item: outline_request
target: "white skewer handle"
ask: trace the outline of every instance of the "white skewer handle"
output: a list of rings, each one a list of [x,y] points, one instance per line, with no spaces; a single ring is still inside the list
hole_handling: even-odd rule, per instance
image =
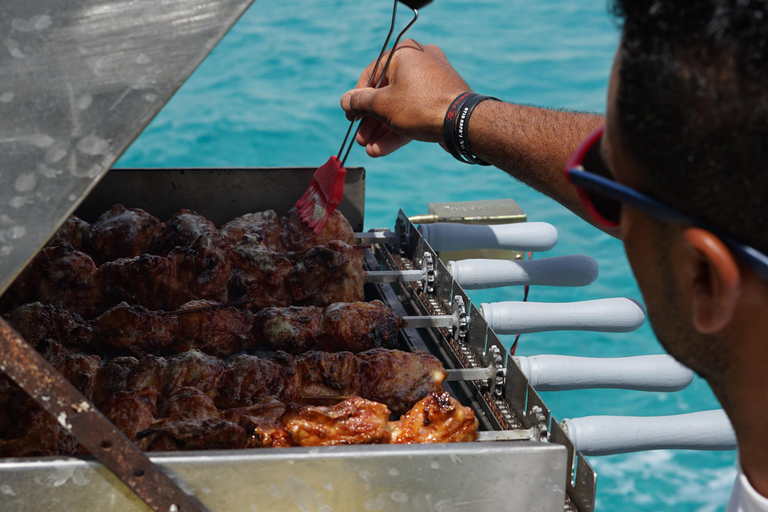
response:
[[[570,286],[586,286],[595,281],[598,275],[598,265],[594,259],[585,255],[570,255],[528,260],[472,259],[448,262],[448,269],[457,283],[465,289],[469,290],[521,285]]]
[[[558,236],[556,228],[550,224],[541,222],[527,222],[495,225],[474,225],[451,223],[422,224],[419,228],[424,238],[435,251],[443,251],[487,249],[500,249],[524,251],[546,251],[551,249],[557,244]]]
[[[627,298],[610,298],[569,303],[502,302],[481,304],[480,310],[490,327],[498,334],[522,334],[536,332],[570,330],[609,332],[629,332],[637,329],[645,322],[645,308],[637,301]]]
[[[540,355],[514,358],[523,372],[527,376],[532,387],[540,391],[557,391],[579,389],[605,388],[663,392],[671,392],[683,390],[690,385],[694,375],[693,371],[682,365],[668,354],[617,358],[593,358],[552,355]]]
[[[730,422],[723,410],[707,411],[677,415],[650,417],[593,416],[565,420],[561,423],[578,451],[585,455],[608,455],[658,449],[717,450],[732,450],[736,448],[736,438]]]

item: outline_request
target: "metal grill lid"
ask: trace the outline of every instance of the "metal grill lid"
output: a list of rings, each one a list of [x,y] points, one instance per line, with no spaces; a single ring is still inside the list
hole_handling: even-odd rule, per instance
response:
[[[254,0],[136,0],[128,1],[108,0],[4,0],[0,16],[0,120],[0,174],[4,186],[0,187],[0,293],[4,292],[14,278],[73,211]]]

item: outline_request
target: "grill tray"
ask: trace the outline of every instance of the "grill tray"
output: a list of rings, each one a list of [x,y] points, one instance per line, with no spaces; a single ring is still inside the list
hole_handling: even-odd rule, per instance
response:
[[[580,455],[573,452],[573,446],[515,364],[509,364],[505,381],[495,392],[484,383],[448,383],[449,391],[466,405],[471,405],[480,419],[481,431],[537,426],[545,436],[541,441],[492,442],[425,445],[352,446],[193,452],[150,454],[150,458],[161,466],[212,510],[391,511],[461,510],[486,511],[511,510],[546,511],[578,510],[588,512],[594,509],[594,472]],[[283,215],[310,184],[314,169],[142,169],[110,171],[75,213],[89,223],[116,203],[142,208],[163,220],[182,207],[195,210],[219,225],[242,214],[271,208]],[[503,363],[507,360],[506,350],[402,211],[394,229],[401,239],[395,244],[375,246],[365,254],[368,268],[410,268],[420,264],[425,253],[432,253],[435,264],[434,293],[427,293],[422,284],[366,284],[366,295],[383,299],[402,314],[446,314],[457,295],[465,301],[470,318],[466,341],[460,344],[447,329],[402,329],[401,348],[427,350],[441,358],[446,368],[485,366],[494,350]],[[4,511],[36,511],[51,507],[57,510],[90,510],[99,507],[119,511],[149,510],[146,506],[100,464],[89,457],[45,458],[0,460],[0,502]],[[340,208],[357,232],[363,230],[365,175],[363,168],[350,168],[345,182],[345,198]]]

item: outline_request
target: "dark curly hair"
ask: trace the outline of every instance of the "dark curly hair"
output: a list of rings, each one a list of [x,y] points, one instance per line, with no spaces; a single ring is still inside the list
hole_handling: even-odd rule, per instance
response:
[[[768,0],[610,0],[609,8],[623,26],[620,54],[619,88],[617,99],[619,129],[626,146],[644,171],[644,187],[647,192],[693,216],[707,221],[731,233],[740,240],[768,254]]]

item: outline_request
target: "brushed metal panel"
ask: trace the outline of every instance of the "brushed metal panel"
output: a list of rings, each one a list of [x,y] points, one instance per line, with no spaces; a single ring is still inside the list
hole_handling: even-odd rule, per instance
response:
[[[155,454],[150,458],[183,482],[211,511],[236,511],[259,512],[276,510],[309,512],[412,511],[448,511],[498,512],[502,510],[522,510],[530,512],[562,512],[565,497],[566,449],[560,445],[531,442],[496,442],[401,446],[348,446],[313,448],[266,449],[258,451],[209,452],[205,454]],[[122,492],[114,476],[98,463],[73,458],[61,460],[45,459],[27,462],[21,460],[0,462],[3,510],[21,512],[47,510],[109,510],[115,512],[143,512],[148,509],[135,497]]]

